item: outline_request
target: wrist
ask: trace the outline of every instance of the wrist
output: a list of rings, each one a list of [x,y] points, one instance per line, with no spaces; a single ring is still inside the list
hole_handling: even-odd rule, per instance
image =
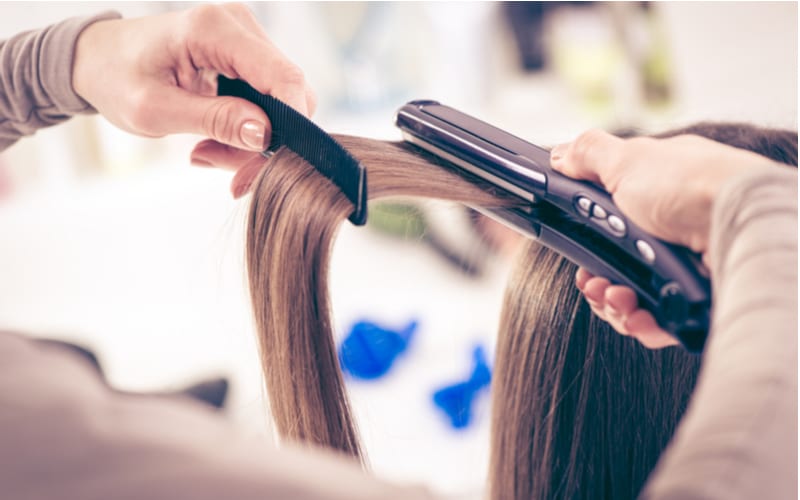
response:
[[[99,67],[98,49],[103,43],[103,36],[108,24],[117,22],[117,20],[100,17],[98,19],[85,26],[76,39],[73,56],[71,83],[74,93],[93,107],[96,107],[92,97],[92,82],[96,80],[103,68]]]

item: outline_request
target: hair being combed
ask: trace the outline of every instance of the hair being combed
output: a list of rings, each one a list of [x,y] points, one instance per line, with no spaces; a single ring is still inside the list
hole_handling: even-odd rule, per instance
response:
[[[337,188],[291,151],[285,149],[278,152],[268,163],[255,185],[247,232],[247,262],[251,296],[260,343],[260,353],[272,412],[279,434],[286,439],[326,446],[359,458],[363,457],[336,356],[328,295],[328,263],[336,231],[352,210],[352,206]],[[410,152],[406,145],[339,136],[339,141],[369,168],[368,192],[372,198],[406,195],[474,202],[487,206],[508,205],[508,200],[479,187],[446,169],[435,167],[424,158]]]
[[[620,336],[593,315],[572,282],[576,266],[555,253],[531,241],[520,253],[516,271],[507,291],[502,314],[492,386],[493,408],[489,480],[492,499],[567,498],[635,498],[679,422],[694,385],[700,359],[678,348],[649,351],[633,339]],[[365,461],[336,355],[328,291],[328,264],[336,232],[353,207],[332,183],[289,150],[280,150],[267,164],[256,182],[248,221],[246,261],[263,368],[271,410],[279,435],[284,439],[331,448]],[[474,180],[470,181],[405,145],[352,137],[336,139],[367,167],[370,197],[413,196],[451,200],[484,207],[506,206],[514,201]],[[749,127],[733,132],[713,123],[668,134],[699,133],[777,159],[797,157],[797,135],[789,132],[775,132]]]

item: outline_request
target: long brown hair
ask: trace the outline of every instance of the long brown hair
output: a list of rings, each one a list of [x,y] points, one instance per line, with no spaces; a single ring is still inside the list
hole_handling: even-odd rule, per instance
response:
[[[696,379],[700,359],[679,348],[654,351],[646,349],[633,339],[615,334],[607,324],[592,314],[588,305],[578,294],[573,283],[576,266],[548,249],[532,243],[523,252],[507,292],[500,326],[493,384],[493,412],[490,469],[491,498],[634,498],[668,442],[687,404]]]
[[[594,317],[572,283],[576,266],[532,241],[520,252],[516,272],[507,290],[498,339],[493,386],[492,440],[489,477],[492,498],[635,498],[670,438],[686,406],[697,375],[700,360],[677,347],[651,352],[631,339],[614,334],[606,324]],[[292,152],[283,149],[267,162],[254,187],[247,232],[247,265],[262,362],[272,413],[279,435],[285,439],[332,448],[363,461],[364,457],[337,360],[333,338],[327,280],[330,251],[338,228],[353,208],[338,189]],[[368,169],[370,197],[417,196],[452,200],[483,207],[507,206],[514,201],[473,179],[468,179],[405,145],[351,137],[336,137]],[[750,139],[760,153],[774,156],[753,127],[736,136]],[[780,133],[779,144],[791,146],[791,133]],[[722,125],[708,125],[717,134]],[[797,142],[794,134],[794,162]]]
[[[260,343],[261,358],[272,412],[279,434],[288,439],[331,447],[353,456],[363,458],[335,352],[328,295],[327,270],[332,244],[338,228],[352,210],[352,206],[335,186],[289,150],[281,150],[267,164],[255,185],[247,232],[247,263],[251,296]],[[473,202],[486,206],[508,205],[508,200],[474,184],[446,169],[433,166],[430,161],[409,151],[408,146],[365,139],[338,137],[339,141],[370,169],[368,191],[371,197],[386,197],[408,195]]]

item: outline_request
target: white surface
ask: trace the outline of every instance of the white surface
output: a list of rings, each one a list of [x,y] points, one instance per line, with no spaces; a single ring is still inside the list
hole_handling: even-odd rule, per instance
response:
[[[231,175],[214,170],[160,165],[128,177],[78,184],[57,194],[44,192],[0,205],[0,219],[4,243],[0,247],[0,325],[82,342],[96,349],[113,385],[134,390],[160,389],[214,374],[228,375],[233,383],[229,414],[256,432],[263,432],[265,415],[243,266],[243,227],[246,201],[234,202],[225,191]],[[356,320],[366,317],[386,326],[402,326],[413,317],[421,323],[410,348],[384,380],[375,383],[353,382],[351,388],[372,464],[377,473],[399,480],[423,481],[451,495],[480,491],[485,473],[488,441],[488,391],[479,396],[474,427],[454,433],[430,400],[434,389],[468,378],[473,344],[481,342],[491,348],[506,270],[498,265],[487,279],[478,281],[464,277],[422,244],[396,240],[345,224],[335,247],[331,283],[336,325],[342,333]]]

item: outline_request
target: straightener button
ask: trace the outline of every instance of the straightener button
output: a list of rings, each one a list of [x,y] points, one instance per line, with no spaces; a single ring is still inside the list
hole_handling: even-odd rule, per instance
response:
[[[595,204],[592,209],[592,215],[594,218],[601,219],[605,219],[608,215],[606,211],[600,206],[596,204]]]
[[[626,232],[626,226],[623,220],[619,217],[615,215],[610,215],[606,218],[611,231],[613,233],[617,236],[624,236]]]
[[[648,263],[652,264],[655,260],[656,257],[655,252],[651,245],[646,242],[642,240],[636,240],[635,245],[640,254]]]
[[[579,212],[583,215],[588,217],[590,215],[593,203],[590,199],[582,196],[576,200],[576,206]]]

